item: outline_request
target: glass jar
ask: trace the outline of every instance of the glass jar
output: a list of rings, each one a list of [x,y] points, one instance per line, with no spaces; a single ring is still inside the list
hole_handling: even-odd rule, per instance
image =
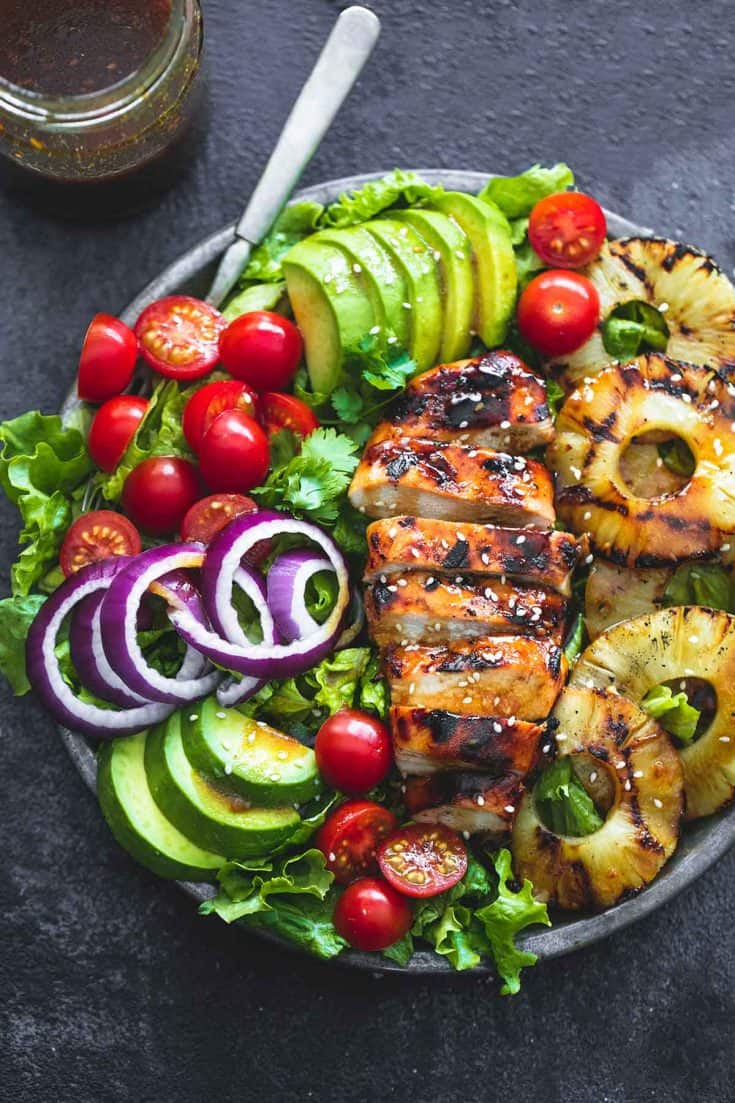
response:
[[[73,217],[117,213],[136,208],[173,182],[190,156],[189,143],[184,142],[201,101],[202,16],[198,0],[167,0],[167,16],[158,42],[137,69],[110,86],[79,94],[49,95],[0,77],[0,165],[11,188],[29,199],[38,199],[59,213]],[[105,67],[114,71],[115,62]]]

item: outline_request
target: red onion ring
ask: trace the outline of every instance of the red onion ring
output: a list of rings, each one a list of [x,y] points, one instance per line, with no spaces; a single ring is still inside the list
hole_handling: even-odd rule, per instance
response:
[[[115,575],[121,573],[119,565],[109,559],[84,567],[66,580],[47,600],[39,611],[29,630],[26,645],[26,663],[29,680],[48,710],[61,724],[80,732],[103,740],[138,732],[166,718],[174,709],[168,704],[150,702],[127,710],[105,709],[79,700],[62,677],[55,651],[59,631],[66,616],[86,598],[109,587]]]
[[[129,688],[151,700],[181,705],[205,696],[214,690],[222,675],[216,671],[200,676],[170,678],[163,675],[148,664],[137,641],[137,622],[139,606],[149,588],[164,594],[169,602],[175,600],[204,631],[208,631],[208,623],[198,592],[185,575],[177,575],[182,570],[201,567],[204,557],[204,547],[198,544],[177,544],[153,548],[143,552],[113,578],[100,610],[100,626],[102,642],[109,661]]]

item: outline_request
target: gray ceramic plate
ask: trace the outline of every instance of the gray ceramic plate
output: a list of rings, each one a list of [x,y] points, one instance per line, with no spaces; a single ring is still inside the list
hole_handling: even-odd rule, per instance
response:
[[[688,828],[675,854],[662,873],[645,891],[600,915],[580,918],[558,918],[551,928],[536,928],[519,940],[523,948],[537,954],[540,959],[555,957],[604,938],[652,912],[698,878],[735,843],[735,805],[717,817],[704,820]],[[229,226],[199,243],[169,266],[138,295],[121,316],[131,325],[148,302],[179,291],[203,297],[211,283],[218,258],[234,236],[234,226]],[[429,974],[452,973],[451,965],[430,951],[417,951],[406,970],[373,955],[352,951],[335,958],[339,963],[369,970]],[[61,728],[62,738],[85,783],[95,790],[96,765],[92,746],[84,737]],[[427,170],[420,173],[425,179],[450,189],[477,192],[490,174],[443,170]],[[294,200],[309,199],[324,203],[334,200],[342,191],[356,188],[383,173],[373,173],[328,182],[303,190]],[[651,233],[613,213],[607,212],[611,236]],[[182,890],[199,901],[212,894],[209,887],[191,883],[179,883]],[[62,413],[70,414],[78,400],[73,392],[67,398]],[[257,932],[261,936],[289,946],[270,932]],[[479,966],[474,973],[491,972],[489,967]]]

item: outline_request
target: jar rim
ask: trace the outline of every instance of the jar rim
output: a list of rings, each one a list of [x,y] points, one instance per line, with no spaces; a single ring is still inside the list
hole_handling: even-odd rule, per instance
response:
[[[192,14],[192,0],[171,0],[171,12],[166,31],[159,45],[150,53],[141,66],[113,84],[91,92],[56,96],[23,88],[0,75],[0,109],[28,122],[58,126],[74,126],[97,121],[121,110],[138,101],[166,72],[175,58],[183,42],[188,21]]]

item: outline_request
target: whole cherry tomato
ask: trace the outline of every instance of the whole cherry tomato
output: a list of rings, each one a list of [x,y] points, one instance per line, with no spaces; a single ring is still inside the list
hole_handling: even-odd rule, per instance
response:
[[[155,456],[142,461],[127,477],[123,488],[122,506],[142,530],[153,535],[164,535],[176,532],[180,527],[186,513],[201,494],[201,485],[197,470],[192,463],[179,457]]]
[[[386,807],[374,802],[363,800],[352,800],[345,803],[332,812],[316,836],[316,845],[325,855],[327,867],[334,875],[339,884],[347,884],[358,878],[378,872],[377,849],[382,840],[393,833],[399,824],[396,818]]]
[[[258,392],[284,390],[291,381],[303,353],[303,341],[299,330],[292,322],[276,313],[267,311],[254,311],[242,315],[232,321],[223,332],[219,344],[221,362],[228,372],[238,379],[245,381]]]
[[[246,492],[261,484],[267,475],[269,464],[269,451],[268,440],[260,426],[250,417],[239,410],[228,410],[216,417],[202,438],[199,454],[200,469],[207,484],[213,491]]]
[[[91,403],[100,403],[119,394],[130,385],[138,354],[138,347],[136,337],[132,330],[119,319],[104,313],[97,313],[91,322],[85,336],[79,363],[77,390],[80,398]]]
[[[219,360],[218,341],[226,323],[219,311],[201,300],[186,295],[173,295],[162,298],[146,307],[136,322],[135,330],[141,354],[153,370],[164,376],[182,381],[193,380],[206,375]]]
[[[458,834],[442,824],[423,824],[415,823],[401,828],[382,842],[378,850],[378,861],[382,874],[393,887],[405,895],[422,898],[437,895],[448,890],[461,880],[467,870],[468,860],[466,847]]]
[[[197,454],[204,434],[214,419],[221,413],[229,409],[238,409],[251,416],[256,417],[256,395],[245,383],[235,380],[207,383],[189,399],[184,409],[182,424],[184,435],[191,449]]]
[[[555,356],[567,354],[580,347],[592,334],[599,321],[600,307],[598,292],[591,281],[579,273],[563,270],[548,270],[533,278],[519,297],[517,312],[518,327],[522,337],[544,355]]]
[[[318,732],[314,747],[318,769],[329,786],[351,795],[365,793],[383,780],[389,771],[392,760],[391,742],[388,730],[379,720],[367,713],[349,709],[341,709],[327,719]]]
[[[120,395],[107,400],[96,412],[90,428],[88,440],[88,450],[93,460],[100,469],[107,472],[113,472],[122,458],[148,408],[148,400],[132,395]]]
[[[333,920],[337,932],[352,946],[363,951],[377,951],[385,949],[401,939],[408,931],[412,922],[412,912],[406,898],[384,881],[372,877],[356,881],[346,888],[336,904]]]
[[[60,552],[60,564],[64,575],[68,577],[83,567],[103,559],[124,555],[133,556],[138,554],[142,548],[140,536],[134,525],[126,517],[112,510],[98,510],[81,515],[67,530]]]

